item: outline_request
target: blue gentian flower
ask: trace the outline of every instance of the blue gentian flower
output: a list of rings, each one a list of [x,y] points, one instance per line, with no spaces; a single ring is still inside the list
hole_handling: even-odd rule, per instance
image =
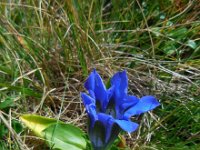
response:
[[[84,85],[88,91],[89,95],[85,93],[80,93],[87,113],[89,117],[89,126],[88,130],[90,139],[94,149],[97,150],[104,150],[108,149],[117,137],[121,130],[126,131],[130,133],[134,131],[138,128],[138,124],[131,121],[130,117],[135,115],[139,115],[143,113],[151,110],[155,108],[161,104],[152,96],[145,96],[140,99],[132,95],[128,95],[128,80],[127,76],[126,71],[118,72],[111,78],[110,83],[110,88],[107,89],[102,80],[99,74],[94,69],[87,79]]]

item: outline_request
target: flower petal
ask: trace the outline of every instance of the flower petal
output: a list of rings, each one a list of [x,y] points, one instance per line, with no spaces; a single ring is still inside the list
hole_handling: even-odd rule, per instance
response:
[[[131,95],[127,95],[126,98],[126,102],[125,100],[121,106],[121,108],[123,112],[127,110],[131,107],[133,106],[139,102],[139,99],[135,96]]]
[[[113,96],[111,98],[114,102],[116,113],[117,118],[120,118],[121,114],[121,112],[122,112],[120,108],[123,103],[123,99],[126,97],[128,88],[128,80],[127,76],[126,71],[121,71],[123,72],[118,72],[115,74],[114,75],[111,79],[111,85],[115,87],[113,94]]]
[[[108,98],[109,100],[112,96],[115,89],[115,86],[114,85],[110,87],[107,91]]]
[[[115,123],[117,123],[120,127],[120,128],[124,130],[124,131],[131,132],[135,131],[138,127],[139,125],[136,123],[130,121],[122,120],[117,120],[116,118]]]
[[[139,102],[139,100],[136,96],[130,95],[124,95],[124,98],[120,98],[118,101],[120,102],[116,103],[119,105],[115,105],[115,111],[117,120],[118,119],[124,119],[124,111],[125,113],[128,109],[132,107]]]
[[[106,135],[105,139],[106,143],[109,139],[111,135],[112,128],[114,121],[113,117],[109,115],[103,113],[99,113],[98,116],[98,120],[102,123],[103,123],[104,126],[106,130],[106,134],[104,135]]]
[[[96,107],[94,101],[95,100],[86,94],[85,93],[81,93],[81,96],[83,100],[84,106],[85,104],[86,111],[90,119],[90,123],[91,127],[93,127],[95,123],[95,122],[98,118],[97,119]]]
[[[156,100],[156,98],[152,96],[146,96],[142,97],[139,101],[139,102],[129,109],[124,113],[125,118],[129,118],[134,115],[140,115],[140,114],[151,110],[155,108],[161,104]]]
[[[85,93],[81,92],[81,97],[85,106],[87,105],[94,104],[95,106],[95,100],[91,97],[89,96]]]
[[[105,138],[105,132],[106,134],[105,129],[106,129],[103,124],[99,121],[96,121],[94,126],[93,128],[89,128],[89,136],[93,149],[97,150],[100,149],[104,149],[102,148],[106,145]]]
[[[111,85],[115,85],[115,89],[117,90],[115,94],[118,96],[122,95],[120,94],[125,94],[127,93],[128,85],[128,78],[126,72],[127,71],[121,71],[123,72],[118,72],[112,77],[111,81]]]
[[[84,85],[85,87],[88,91],[91,97],[97,100],[101,105],[101,109],[105,109],[105,104],[109,103],[108,102],[108,99],[107,90],[100,76],[96,71],[95,68],[89,76]]]
[[[91,72],[85,83],[84,82],[84,86],[88,91],[91,97],[95,99],[94,91],[95,87],[95,70],[93,70],[92,74]]]

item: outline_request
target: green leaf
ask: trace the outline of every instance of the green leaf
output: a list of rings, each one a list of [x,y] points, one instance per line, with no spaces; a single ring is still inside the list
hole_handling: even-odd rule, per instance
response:
[[[44,136],[51,148],[55,149],[66,150],[66,148],[72,150],[82,150],[86,149],[86,143],[87,145],[85,138],[84,139],[84,134],[80,129],[69,124],[65,124],[59,123],[58,124],[54,124],[50,126],[42,132]]]
[[[12,128],[16,131],[14,132],[18,133],[22,132],[23,127],[22,126],[18,120],[14,120],[13,118],[12,123]]]
[[[197,45],[194,40],[188,40],[187,44],[190,48],[194,49],[198,46]]]
[[[13,99],[9,97],[4,100],[5,101],[0,102],[0,110],[3,109],[4,109],[13,105],[14,103]]]
[[[171,42],[166,42],[162,49],[163,49],[164,53],[167,55],[171,55],[175,53],[176,52],[176,48],[174,43],[170,41]]]
[[[111,79],[109,79],[106,84],[106,88],[109,89],[111,86]]]
[[[8,68],[10,67],[7,67],[0,65],[0,71],[1,71],[6,74],[12,74],[12,70],[10,69]]]
[[[23,123],[29,128],[38,136],[45,139],[46,140],[48,145],[53,149],[57,149],[64,150],[68,149],[77,150],[86,150],[87,144],[88,144],[87,141],[86,135],[83,131],[78,128],[74,126],[69,124],[65,124],[64,122],[59,121],[55,119],[48,118],[36,115],[35,115],[25,114],[27,115],[22,115],[20,118]]]
[[[57,120],[53,119],[40,116],[36,115],[26,114],[27,115],[22,115],[20,118],[23,123],[34,132],[37,136],[42,137],[43,137],[43,135],[42,131],[49,127],[50,125],[55,124],[58,122]]]
[[[184,27],[185,28],[179,28],[175,29],[168,33],[168,37],[169,36],[173,38],[180,39],[185,38],[186,34],[188,33],[188,29]]]
[[[15,86],[11,85],[8,83],[0,83],[0,87],[5,87],[9,89],[7,90],[14,91],[15,91],[23,93],[24,95],[38,97],[36,98],[41,98],[42,94],[37,91],[34,91],[33,89],[21,87],[22,86]]]
[[[0,132],[1,130],[0,135],[0,139],[4,138],[2,137],[4,136],[8,133],[8,129],[4,126],[6,125],[0,123]],[[0,148],[1,148],[1,147],[0,146]]]

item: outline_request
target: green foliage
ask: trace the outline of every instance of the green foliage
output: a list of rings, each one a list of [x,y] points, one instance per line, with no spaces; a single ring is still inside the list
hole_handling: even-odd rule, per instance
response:
[[[7,128],[2,124],[0,124],[0,131],[1,131],[0,136],[1,140],[8,132]]]
[[[10,150],[11,149],[20,150],[20,148],[16,145],[18,144],[12,144],[12,145],[7,143],[4,141],[0,141],[0,149],[3,150]]]
[[[200,139],[198,136],[200,129],[200,118],[199,113],[200,109],[195,105],[199,105],[198,99],[195,99],[195,101],[190,101],[183,104],[179,104],[178,107],[176,102],[171,102],[175,104],[174,105],[173,107],[166,104],[163,104],[165,108],[165,111],[161,110],[160,114],[163,119],[161,124],[164,124],[166,128],[161,130],[158,132],[156,132],[154,136],[158,137],[158,140],[162,143],[166,143],[165,146],[159,144],[158,143],[156,147],[160,147],[168,149],[194,149],[198,147],[199,147],[199,143]],[[169,100],[173,100],[169,96]],[[168,114],[166,117],[166,112],[168,112]]]
[[[86,148],[88,148],[87,142],[88,142],[86,135],[78,128],[72,125],[63,123],[63,122],[57,120],[35,115],[22,115],[21,118],[22,122],[28,127],[38,136],[45,139],[45,140],[51,149],[55,149],[64,150],[67,148],[75,150],[86,150]]]
[[[7,143],[5,141],[7,137],[7,140],[11,140],[9,136],[10,135],[9,131],[4,124],[0,122],[0,132],[1,130],[0,135],[0,149],[3,150],[14,149],[18,150],[19,148],[17,143],[13,142]],[[22,126],[20,122],[16,120],[11,120],[11,126],[14,131],[18,134],[21,132],[22,132]]]
[[[84,139],[83,136],[86,138],[86,137],[83,132],[74,126],[67,124],[69,125],[63,124],[54,124],[50,126],[42,131],[43,136],[47,141],[51,148],[56,149],[65,150],[66,148],[66,147],[70,149],[79,150],[86,150],[86,139]]]
[[[14,102],[12,98],[11,97],[7,97],[6,99],[1,102],[0,100],[0,110],[2,110],[9,107],[13,106]]]
[[[20,114],[29,113],[36,113],[48,116],[56,117],[60,115],[62,120],[72,122],[84,129],[86,123],[84,119],[83,109],[78,98],[79,92],[83,90],[83,80],[87,74],[93,68],[98,69],[106,80],[114,72],[124,69],[129,73],[130,93],[135,95],[142,96],[148,93],[156,96],[163,105],[152,114],[154,119],[148,115],[132,119],[138,119],[141,123],[139,130],[128,138],[128,145],[136,149],[198,149],[199,145],[199,101],[200,45],[199,35],[200,31],[199,13],[200,7],[198,0],[180,0],[176,1],[168,0],[125,0],[121,1],[113,0],[93,0],[85,1],[81,0],[31,1],[10,1],[2,0],[0,5],[0,109],[6,116],[7,120],[17,120]],[[10,132],[1,121],[0,123],[1,137],[0,149],[19,149],[16,140],[9,142],[10,140],[7,136]],[[37,147],[39,142],[35,142],[27,136],[28,132],[21,132],[20,136],[27,144],[32,143],[31,147]]]
[[[5,150],[3,149],[7,149],[8,146],[6,142],[5,144],[4,141],[8,136],[9,138],[9,133],[10,135],[9,131],[5,125],[3,121],[0,121],[0,143],[2,143],[0,149]],[[0,102],[0,111],[8,112],[10,108],[14,106],[14,98],[10,97],[7,97],[1,101]],[[17,133],[23,132],[22,131],[22,127],[21,125],[17,120],[13,119],[11,121],[10,119],[11,128]],[[17,147],[16,148],[17,150]]]

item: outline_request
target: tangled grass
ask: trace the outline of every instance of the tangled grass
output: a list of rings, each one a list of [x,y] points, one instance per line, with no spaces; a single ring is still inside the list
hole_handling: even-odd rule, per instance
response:
[[[129,93],[140,97],[147,94],[155,95],[160,102],[162,106],[154,111],[136,118],[140,123],[140,128],[134,134],[124,135],[128,145],[133,149],[172,149],[176,150],[193,149],[200,147],[200,100],[199,96],[200,88],[200,35],[200,5],[197,0],[172,1],[152,0],[133,1],[129,0],[118,1],[105,0],[101,1],[89,0],[91,1],[71,0],[64,1],[58,0],[53,1],[47,0],[28,1],[19,0],[7,1],[3,0],[0,4],[0,94],[1,101],[0,106],[0,149],[33,149],[37,150],[44,149],[43,142],[26,129],[22,128],[18,119],[21,114],[32,113],[59,119],[67,123],[72,123],[85,130],[87,118],[80,97],[80,91],[84,91],[83,84],[89,72],[95,67],[106,81],[117,71],[126,69],[129,77]]]

